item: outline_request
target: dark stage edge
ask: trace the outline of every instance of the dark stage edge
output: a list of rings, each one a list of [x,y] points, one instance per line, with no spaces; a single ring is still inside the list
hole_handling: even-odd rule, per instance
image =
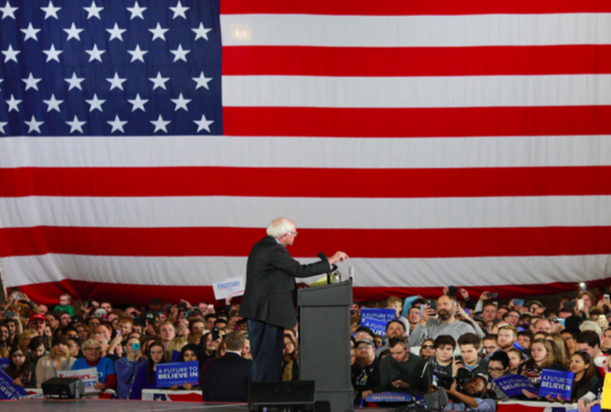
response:
[[[151,412],[180,411],[195,412],[199,411],[214,412],[248,412],[248,404],[212,403],[175,402],[163,401],[141,401],[90,399],[74,400],[55,400],[33,399],[25,399],[17,401],[0,401],[0,411],[5,412],[107,412]],[[397,408],[355,408],[355,411],[392,411]]]

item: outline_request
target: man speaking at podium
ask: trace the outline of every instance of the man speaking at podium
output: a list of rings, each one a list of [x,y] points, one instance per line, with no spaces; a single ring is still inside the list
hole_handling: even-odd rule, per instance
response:
[[[302,265],[290,256],[285,247],[292,245],[297,234],[295,223],[286,218],[278,218],[271,222],[267,229],[268,235],[254,245],[248,257],[247,266],[246,288],[242,301],[239,315],[247,320],[251,352],[253,357],[252,374],[252,381],[281,381],[281,369],[284,345],[284,328],[294,328],[297,322],[296,313],[296,277],[308,277],[329,272],[331,265],[348,258],[347,254],[339,251],[329,258],[312,264]]]

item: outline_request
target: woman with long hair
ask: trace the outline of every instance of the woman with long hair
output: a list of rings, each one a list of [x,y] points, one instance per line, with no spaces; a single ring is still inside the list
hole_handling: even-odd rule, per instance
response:
[[[161,340],[157,340],[149,345],[148,349],[147,362],[137,369],[135,379],[131,391],[129,395],[129,399],[135,399],[140,400],[142,396],[142,389],[152,389],[156,388],[156,375],[157,365],[164,363],[164,354],[165,348]]]
[[[19,335],[18,344],[22,347],[23,351],[27,353],[29,343],[30,343],[31,339],[39,335],[40,334],[36,331],[31,329],[26,329]]]
[[[575,402],[580,398],[590,391],[591,388],[597,384],[600,378],[598,369],[594,364],[588,353],[584,351],[577,351],[572,355],[570,362],[570,370],[574,373],[574,377],[571,395],[571,401]]]
[[[559,361],[563,364],[568,368],[570,363],[570,357],[568,354],[568,348],[566,347],[566,343],[561,334],[557,332],[551,332],[545,339],[549,340],[553,340],[556,344],[554,348],[558,350],[556,354]]]
[[[519,366],[523,363],[524,359],[523,358],[522,353],[519,349],[515,348],[511,348],[507,353],[507,354],[509,358],[509,374],[514,374],[512,375],[518,374]]]
[[[49,356],[43,356],[38,362],[36,368],[36,384],[37,388],[41,388],[42,383],[57,376],[57,371],[70,371],[76,359],[70,356],[67,339],[62,335],[53,337],[51,350]]]
[[[601,339],[601,350],[607,355],[611,353],[611,327],[610,329],[609,327],[604,330],[603,335]]]
[[[202,350],[200,346],[195,344],[187,344],[182,348],[177,362],[181,362],[198,361],[198,370],[201,370],[201,366],[203,365],[204,359],[202,355]],[[200,384],[192,384],[185,382],[181,385],[174,385],[169,389],[176,390],[180,389],[191,390],[201,390]]]
[[[20,386],[24,388],[35,388],[35,382],[32,376],[32,369],[30,359],[26,351],[24,351],[20,345],[13,345],[9,352],[9,363],[5,371],[13,380],[13,385]]]
[[[539,339],[535,339],[531,345],[531,357],[519,367],[519,374],[526,376],[538,391],[540,384],[543,369],[553,369],[563,371],[568,371],[557,355],[559,350],[553,340]],[[523,394],[529,399],[541,399],[538,395],[527,391],[523,388]]]
[[[420,348],[420,357],[425,360],[427,360],[430,358],[435,356],[435,352],[434,339],[426,339],[422,344]]]
[[[290,334],[284,334],[284,350],[283,354],[282,375],[282,381],[289,381],[298,380],[299,373],[298,354],[298,344],[293,338]]]
[[[9,337],[10,339],[9,331],[8,327],[4,325],[0,325],[0,347],[1,347],[5,348],[9,346]]]

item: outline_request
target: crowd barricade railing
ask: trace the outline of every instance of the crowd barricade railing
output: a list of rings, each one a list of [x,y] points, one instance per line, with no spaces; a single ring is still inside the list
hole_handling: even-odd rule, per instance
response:
[[[94,396],[84,396],[84,398],[89,399],[113,399],[116,395],[116,391],[111,389],[107,389],[102,393],[98,395]],[[44,396],[42,389],[26,389],[27,392],[24,398],[29,399],[43,398]]]
[[[202,391],[180,390],[156,389],[143,389],[142,392],[141,400],[167,401],[178,402],[202,402]]]

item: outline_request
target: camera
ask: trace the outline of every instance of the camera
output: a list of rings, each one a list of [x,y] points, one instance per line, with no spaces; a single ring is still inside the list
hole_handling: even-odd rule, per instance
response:
[[[454,381],[454,377],[437,377],[437,387],[440,388],[446,389],[450,389]]]
[[[458,288],[454,286],[449,286],[448,291],[448,295],[452,297],[456,295],[458,291]]]
[[[498,297],[498,293],[496,292],[491,292],[489,295],[491,299],[499,298]]]

